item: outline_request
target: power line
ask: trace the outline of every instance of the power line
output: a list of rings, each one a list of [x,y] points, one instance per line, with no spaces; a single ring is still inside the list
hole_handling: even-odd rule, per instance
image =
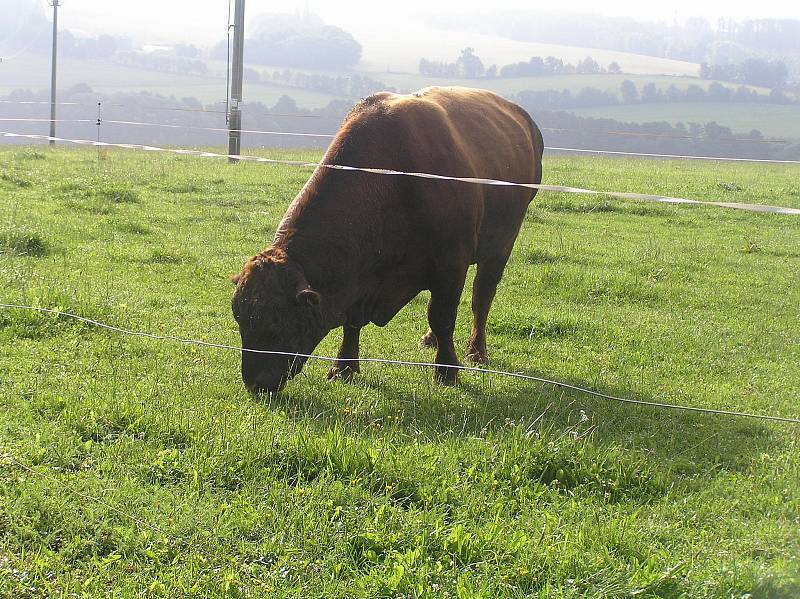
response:
[[[776,139],[748,138],[729,137],[721,138],[714,138],[691,135],[682,135],[642,132],[620,131],[606,130],[578,129],[547,127],[541,127],[543,131],[571,133],[577,133],[586,136],[606,135],[613,136],[625,136],[651,138],[666,139],[676,139],[689,140],[702,143],[708,141],[716,143],[721,141],[728,142],[766,143],[781,144],[786,144],[788,140]]]
[[[659,158],[684,159],[693,160],[716,161],[751,162],[762,163],[791,164],[800,164],[800,160],[759,159],[757,158],[742,158],[711,156],[683,155],[679,154],[654,153],[634,152],[618,151],[597,149],[575,148],[555,147],[549,146],[544,149],[551,151],[582,153],[602,154],[632,156]]]

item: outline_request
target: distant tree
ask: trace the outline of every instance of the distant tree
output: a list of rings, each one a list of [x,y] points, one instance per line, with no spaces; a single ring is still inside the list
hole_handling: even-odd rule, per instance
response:
[[[708,138],[714,138],[731,137],[732,133],[731,129],[727,127],[718,125],[716,122],[709,122],[704,125],[703,129],[704,135]]]
[[[597,61],[592,58],[588,56],[580,62],[577,66],[577,72],[584,74],[591,74],[600,73],[601,69],[600,65]]]
[[[740,67],[741,79],[745,83],[760,86],[767,86],[772,87],[773,82],[771,65],[767,60],[751,58],[744,61]]]
[[[657,87],[654,83],[651,82],[646,84],[642,87],[641,94],[641,98],[642,102],[647,103],[654,103],[663,101],[664,95]]]
[[[551,73],[555,74],[562,73],[564,65],[563,60],[557,58],[552,56],[549,56],[545,58],[544,62],[547,67]]]
[[[547,74],[549,69],[542,58],[536,56],[530,58],[527,67],[531,75],[535,76]]]
[[[176,56],[184,58],[191,58],[193,59],[200,58],[201,54],[200,49],[193,45],[181,44],[177,44],[173,49]]]
[[[615,96],[605,91],[590,87],[586,87],[581,89],[576,98],[576,105],[579,107],[604,106],[612,105],[618,102]]]
[[[361,57],[362,47],[349,33],[337,27],[322,25],[318,18],[299,17],[295,19],[284,15],[276,17],[275,21],[285,24],[284,28],[272,25],[268,27],[262,26],[255,28],[256,34],[246,41],[248,61],[261,64],[317,69],[338,69],[349,68],[358,63]],[[213,48],[212,55],[216,58],[227,58],[227,41],[222,41]]]
[[[684,94],[676,85],[672,84],[666,89],[665,95],[665,99],[669,102],[681,102],[684,98]]]
[[[754,96],[756,96],[756,92],[745,86],[738,86],[732,98],[736,102],[749,102],[753,100]]]
[[[707,100],[708,96],[705,90],[701,87],[695,84],[690,84],[687,88],[684,97],[685,101],[692,102],[697,102]]]
[[[708,96],[711,101],[720,102],[726,102],[731,100],[732,92],[730,88],[714,80],[709,86],[708,91]]]
[[[101,35],[97,38],[96,47],[96,52],[95,57],[100,58],[111,58],[117,51],[117,39],[109,35]]]
[[[623,100],[626,103],[636,103],[639,99],[639,92],[635,84],[630,80],[624,80],[620,86],[620,89]]]
[[[289,114],[298,113],[298,107],[296,101],[291,97],[286,95],[282,95],[273,107],[273,111],[277,113]]]
[[[481,60],[475,53],[474,49],[469,47],[462,50],[460,55],[456,62],[456,64],[459,76],[468,79],[473,79],[481,77],[485,73],[485,68]]]
[[[419,68],[420,74],[431,77],[439,77],[454,78],[459,76],[458,67],[456,63],[448,63],[436,61],[429,61],[423,58],[420,62]]]
[[[609,74],[618,74],[622,73],[622,70],[620,64],[615,61],[614,61],[609,64],[607,69]]]

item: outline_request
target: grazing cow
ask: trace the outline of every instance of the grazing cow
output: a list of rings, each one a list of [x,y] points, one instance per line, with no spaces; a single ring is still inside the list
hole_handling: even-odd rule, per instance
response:
[[[289,207],[269,248],[248,261],[233,281],[237,285],[231,306],[246,349],[310,354],[332,329],[343,326],[343,341],[328,378],[350,379],[358,371],[360,329],[369,323],[385,326],[404,306],[423,290],[431,290],[427,313],[430,329],[421,342],[436,349],[435,379],[444,384],[456,384],[458,363],[453,340],[456,315],[469,265],[477,264],[472,300],[474,319],[466,356],[472,363],[487,363],[485,331],[488,312],[534,190],[324,168],[319,166]],[[524,109],[486,90],[431,87],[407,96],[381,92],[359,103],[348,115],[324,157],[323,163],[531,183],[541,182],[542,135]],[[305,358],[242,352],[242,378],[251,392],[277,391],[302,368]]]

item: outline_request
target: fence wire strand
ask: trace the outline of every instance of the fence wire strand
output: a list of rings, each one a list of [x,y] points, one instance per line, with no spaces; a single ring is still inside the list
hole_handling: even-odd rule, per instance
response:
[[[233,159],[244,162],[251,162],[298,167],[319,168],[334,170],[366,173],[385,176],[400,176],[489,186],[514,187],[561,193],[606,196],[630,200],[637,200],[670,204],[687,204],[727,208],[754,212],[790,215],[800,215],[800,208],[716,201],[702,201],[691,199],[640,193],[593,190],[567,186],[507,181],[474,177],[460,177],[421,172],[410,172],[335,164],[265,158],[249,155],[231,155],[199,150],[167,148],[140,144],[109,143],[83,139],[68,139],[35,134],[24,134],[4,131],[0,131],[0,137],[18,138],[60,142],[97,147],[108,147],[200,157]]]
[[[182,344],[235,352],[296,358],[332,363],[358,362],[413,367],[445,367],[467,372],[504,377],[539,383],[582,393],[615,402],[648,407],[746,418],[794,424],[800,424],[800,419],[780,416],[768,415],[680,405],[618,397],[568,383],[522,373],[459,365],[442,365],[429,362],[396,360],[380,358],[361,358],[347,359],[319,355],[265,350],[256,350],[219,343],[183,338],[173,335],[163,335],[126,329],[75,314],[52,309],[25,305],[0,303],[0,309],[32,311],[70,319],[101,329],[107,330],[121,335],[161,341],[170,341]]]

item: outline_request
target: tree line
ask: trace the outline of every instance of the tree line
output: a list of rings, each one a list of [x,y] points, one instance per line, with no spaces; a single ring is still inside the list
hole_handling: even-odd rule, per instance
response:
[[[543,132],[546,146],[601,149],[613,151],[628,152],[766,159],[793,160],[800,158],[800,142],[793,140],[767,140],[760,131],[734,132],[729,128],[714,122],[698,123],[694,122],[671,124],[664,122],[628,123],[610,119],[580,117],[568,112],[544,110],[540,107],[523,103],[523,107],[530,112]]]
[[[377,91],[398,91],[378,80],[355,73],[344,75],[326,75],[315,73],[309,73],[287,69],[271,71],[258,71],[252,68],[246,68],[244,74],[245,81],[270,83],[354,99],[363,98]]]
[[[800,160],[800,142],[772,143],[759,131],[735,132],[714,122],[671,125],[663,122],[636,124],[607,119],[583,118],[547,105],[534,93],[520,95],[514,99],[527,110],[544,130],[545,144],[551,146],[597,148],[619,151],[784,159]],[[107,95],[97,94],[84,84],[64,91],[60,99],[66,102],[78,102],[83,106],[64,106],[59,109],[60,119],[85,119],[95,117],[97,99],[103,100],[103,118],[131,121],[158,122],[187,126],[179,129],[104,124],[100,132],[103,141],[177,146],[223,146],[227,139],[227,133],[194,130],[190,127],[225,128],[224,103],[203,104],[194,98],[176,98],[142,92],[124,92]],[[281,132],[317,133],[334,133],[353,105],[353,101],[334,101],[324,108],[311,110],[300,108],[290,96],[283,96],[275,104],[247,103],[244,107],[244,128]],[[304,137],[274,137],[255,134],[243,134],[243,147],[325,147],[330,140]],[[68,138],[93,139],[96,132],[95,123],[59,123],[58,134]],[[9,117],[30,118],[46,118],[49,110],[47,105],[9,105],[3,108]],[[19,90],[2,99],[47,102],[48,92],[31,92]],[[23,133],[46,133],[47,123],[17,123],[14,130]]]
[[[487,68],[473,48],[468,47],[461,50],[459,57],[453,62],[427,60],[421,57],[419,64],[419,71],[421,75],[436,77],[473,79],[484,78],[507,78],[556,75],[565,74],[592,74],[607,73],[618,74],[623,72],[618,62],[611,62],[607,67],[603,67],[599,62],[589,56],[573,65],[553,56],[542,57],[533,56],[529,60],[506,65],[499,68],[495,64]]]
[[[619,92],[586,87],[575,93],[569,90],[526,90],[518,93],[515,98],[524,104],[550,110],[559,110],[611,106],[621,104],[642,104],[701,102],[769,103],[778,104],[798,104],[797,100],[791,98],[779,91],[774,91],[768,95],[760,94],[744,85],[734,89],[716,82],[711,83],[707,89],[693,83],[683,90],[672,84],[665,89],[660,88],[653,82],[648,83],[639,88],[631,80],[624,80],[619,88]]]
[[[733,82],[739,82],[751,85],[779,89],[784,87],[787,83],[789,72],[788,68],[783,61],[771,59],[749,58],[740,63],[710,64],[703,62],[700,67],[699,74],[701,78]]]
[[[207,63],[195,58],[188,58],[163,52],[152,52],[148,53],[142,52],[129,51],[117,53],[113,60],[121,65],[130,66],[184,75],[207,75],[209,71]]]

